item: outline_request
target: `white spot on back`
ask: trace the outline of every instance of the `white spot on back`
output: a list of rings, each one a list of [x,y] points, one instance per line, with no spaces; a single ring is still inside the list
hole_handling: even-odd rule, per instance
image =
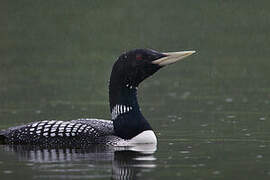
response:
[[[63,126],[61,125],[65,126],[69,124],[69,122],[64,122],[60,125]]]
[[[81,125],[82,124],[76,124],[74,128],[79,128]]]
[[[66,127],[72,128],[74,125],[75,124],[70,124]]]
[[[36,127],[38,124],[39,123],[36,123],[32,124],[32,127]]]
[[[62,124],[61,123],[60,128],[65,128],[66,126],[66,124]]]
[[[53,121],[49,121],[48,124],[53,124],[57,121],[51,120]]]
[[[53,128],[58,128],[59,125],[56,125],[56,124],[51,127]]]

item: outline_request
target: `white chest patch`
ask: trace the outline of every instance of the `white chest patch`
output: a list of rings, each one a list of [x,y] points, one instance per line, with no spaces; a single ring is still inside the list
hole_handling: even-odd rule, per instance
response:
[[[114,106],[112,110],[111,117],[112,115],[112,120],[116,119],[119,115],[126,113],[132,110],[132,107],[130,106],[122,105],[118,105],[118,104]]]
[[[155,133],[151,130],[146,130],[129,140],[122,140],[118,142],[116,146],[133,146],[137,144],[151,144],[156,145],[157,143],[157,139]]]

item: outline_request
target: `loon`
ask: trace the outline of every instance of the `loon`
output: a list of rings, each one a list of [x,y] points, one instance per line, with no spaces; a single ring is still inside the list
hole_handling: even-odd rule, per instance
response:
[[[137,90],[139,85],[143,80],[152,75],[164,66],[174,63],[196,52],[194,51],[186,51],[162,53],[149,49],[135,49],[122,54],[119,57],[114,64],[112,70],[109,83],[109,99],[111,116],[111,120],[95,119],[80,119],[67,121],[49,120],[34,122],[0,131],[0,140],[1,144],[10,144],[46,146],[67,146],[78,147],[94,144],[100,144],[116,146],[132,146],[136,144],[157,144],[157,138],[151,126],[141,113],[137,98]]]

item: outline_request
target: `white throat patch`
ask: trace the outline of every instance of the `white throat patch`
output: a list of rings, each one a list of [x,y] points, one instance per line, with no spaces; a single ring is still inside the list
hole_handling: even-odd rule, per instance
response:
[[[114,106],[112,110],[111,117],[112,115],[112,120],[116,119],[119,115],[126,113],[132,110],[132,107],[130,106],[122,105],[118,105],[118,104]]]

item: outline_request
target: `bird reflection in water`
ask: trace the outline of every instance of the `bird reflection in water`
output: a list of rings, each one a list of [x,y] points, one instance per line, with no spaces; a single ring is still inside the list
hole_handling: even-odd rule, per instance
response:
[[[33,168],[36,172],[34,178],[47,178],[60,179],[75,178],[94,179],[99,178],[124,179],[136,179],[144,172],[150,171],[156,167],[154,153],[156,150],[156,145],[147,144],[130,147],[117,147],[101,146],[99,145],[81,149],[71,148],[39,148],[31,146],[15,145],[8,145],[3,148],[8,152],[14,152],[20,161],[25,162],[25,164]]]

